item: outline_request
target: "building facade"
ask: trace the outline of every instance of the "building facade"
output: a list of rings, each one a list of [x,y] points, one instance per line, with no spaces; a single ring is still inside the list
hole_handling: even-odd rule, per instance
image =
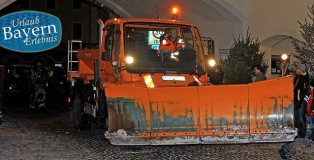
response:
[[[109,17],[110,12],[115,13],[121,17],[133,17],[152,18],[171,19],[170,9],[175,6],[179,8],[179,20],[188,21],[194,23],[198,26],[203,37],[209,37],[215,41],[215,56],[217,61],[221,57],[226,57],[230,48],[233,44],[235,38],[244,35],[248,32],[251,33],[252,37],[259,40],[261,45],[261,51],[266,51],[266,57],[270,66],[266,74],[267,78],[273,78],[281,76],[281,66],[282,62],[280,56],[284,53],[291,55],[294,49],[291,43],[292,39],[302,40],[298,21],[303,22],[307,17],[309,13],[308,7],[314,3],[314,0],[265,0],[261,1],[255,0],[176,0],[169,1],[165,0],[151,1],[143,0],[40,0],[4,0],[0,5],[0,16],[7,12],[12,12],[11,5],[25,7],[33,8],[36,10],[47,12],[59,16],[62,22],[63,34],[62,44],[58,48],[66,44],[67,40],[72,39],[82,39],[83,43],[97,43],[97,29],[96,17],[101,18],[104,20]],[[105,8],[105,13],[100,13]],[[78,2],[82,3],[81,7]],[[290,61],[294,61],[291,57]]]
[[[266,51],[266,58],[270,66],[266,74],[267,78],[273,78],[281,76],[281,60],[280,56],[284,53],[290,55],[295,51],[290,41],[294,39],[302,40],[298,21],[303,22],[309,13],[308,7],[314,3],[314,0],[264,0],[260,1],[256,0],[200,0],[196,1],[186,0],[174,0],[170,2],[166,0],[161,0],[155,3],[150,1],[136,0],[131,1],[117,0],[96,0],[106,5],[123,17],[141,17],[154,18],[159,17],[165,19],[169,19],[169,15],[171,7],[176,6],[180,6],[179,19],[195,23],[199,28],[202,36],[212,38],[215,42],[215,56],[217,61],[221,57],[226,57],[230,48],[233,44],[235,38],[244,35],[248,32],[251,33],[252,37],[260,41],[261,51]],[[140,10],[136,8],[146,6]],[[292,56],[288,61],[293,61]]]
[[[92,3],[88,1],[82,0],[18,0],[11,3],[5,7],[0,10],[0,16],[15,12],[29,10],[33,10],[48,13],[53,15],[59,18],[61,22],[62,26],[62,38],[61,42],[59,46],[53,49],[47,51],[35,53],[20,53],[7,50],[3,48],[0,48],[1,53],[0,56],[0,64],[4,65],[21,64],[32,64],[37,61],[41,61],[47,65],[61,64],[65,64],[67,60],[68,40],[81,40],[85,46],[92,47],[96,47],[98,44],[98,31],[97,20],[98,18],[107,19],[110,11],[105,8],[98,9],[100,8]]]

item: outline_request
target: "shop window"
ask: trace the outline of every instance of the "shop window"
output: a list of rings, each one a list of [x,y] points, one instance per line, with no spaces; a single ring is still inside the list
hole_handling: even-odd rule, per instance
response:
[[[31,1],[27,0],[22,0],[20,4],[20,8],[23,9],[29,9],[30,7],[29,2]]]
[[[283,61],[281,57],[281,55],[272,55],[271,58],[271,74],[282,74],[282,67]],[[290,59],[288,56],[288,60],[287,58],[286,62],[289,63]]]
[[[219,49],[219,63],[223,60],[229,59],[228,58],[228,57],[230,54],[230,49]]]
[[[82,9],[82,0],[72,0],[72,5],[73,9]]]
[[[55,0],[47,0],[46,3],[47,6],[45,7],[48,9],[55,9],[56,5]]]
[[[80,23],[73,23],[73,31],[72,29],[73,33],[73,39],[81,39],[82,37],[82,24]]]

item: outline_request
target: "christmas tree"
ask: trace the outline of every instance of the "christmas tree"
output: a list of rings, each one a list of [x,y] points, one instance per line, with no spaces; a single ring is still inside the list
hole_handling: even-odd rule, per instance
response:
[[[265,73],[268,67],[268,64],[265,59],[265,52],[259,52],[260,46],[258,39],[254,40],[251,36],[247,30],[247,33],[245,37],[243,35],[238,37],[236,40],[234,37],[234,43],[230,50],[228,57],[224,60],[222,60],[221,64],[223,68],[225,75],[224,79],[225,83],[230,84],[246,84],[252,82],[252,74],[254,67],[254,65],[261,65],[262,67],[262,71]]]
[[[308,15],[309,21],[306,18],[304,23],[301,23],[299,20],[298,22],[300,26],[301,30],[300,32],[303,39],[302,41],[298,40],[294,38],[293,39],[292,43],[295,49],[296,53],[292,53],[292,55],[302,63],[306,65],[308,73],[313,80],[314,76],[314,23],[313,25],[314,19],[314,5],[313,3],[312,7],[308,7],[310,14]]]

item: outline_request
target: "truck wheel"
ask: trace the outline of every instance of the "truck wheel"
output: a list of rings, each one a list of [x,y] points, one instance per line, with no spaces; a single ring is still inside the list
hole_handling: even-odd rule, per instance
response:
[[[76,129],[83,130],[87,130],[91,129],[92,123],[92,118],[88,115],[84,113],[83,108],[83,103],[84,103],[81,97],[77,95],[78,96],[75,96],[73,104],[72,114],[74,126]]]
[[[106,98],[102,97],[105,95],[101,94],[99,95],[101,95],[100,100],[99,108],[98,109],[99,111],[97,113],[97,120],[99,127],[101,127],[103,129],[108,129],[108,114],[106,104]]]

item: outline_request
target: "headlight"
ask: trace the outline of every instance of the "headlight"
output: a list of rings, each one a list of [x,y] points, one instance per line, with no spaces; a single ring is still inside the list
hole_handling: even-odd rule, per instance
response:
[[[127,64],[132,64],[134,62],[134,58],[131,56],[127,56],[125,59]]]

